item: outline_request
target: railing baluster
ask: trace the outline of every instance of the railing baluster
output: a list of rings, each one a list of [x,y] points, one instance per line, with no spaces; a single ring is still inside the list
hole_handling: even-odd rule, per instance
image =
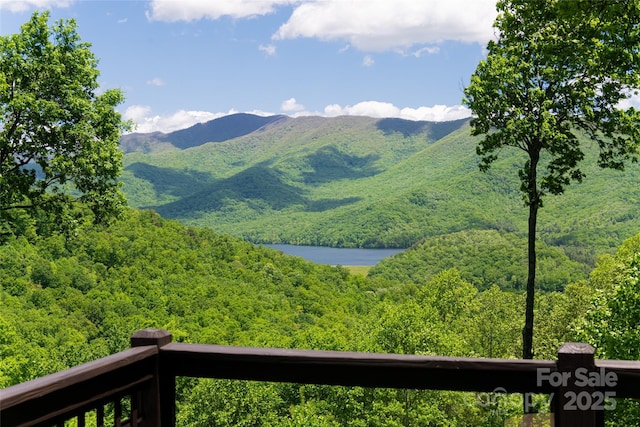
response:
[[[138,427],[138,417],[139,417],[138,413],[140,406],[140,392],[136,392],[138,393],[134,393],[131,397],[131,423],[132,427]]]
[[[99,427],[104,427],[104,405],[102,404],[96,408],[96,426]]]
[[[85,427],[86,423],[86,412],[82,411],[77,417],[77,426],[80,427]]]
[[[122,422],[122,409],[121,402],[120,398],[117,398],[114,403],[114,421],[115,427],[122,427],[121,420]]]

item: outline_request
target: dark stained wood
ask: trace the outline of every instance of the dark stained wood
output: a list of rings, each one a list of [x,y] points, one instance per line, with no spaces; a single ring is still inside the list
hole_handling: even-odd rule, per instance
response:
[[[143,391],[142,389],[141,404],[145,417],[145,423],[152,426],[167,425],[175,425],[175,377],[168,377],[162,372],[161,361],[157,358],[155,366],[153,379]],[[172,339],[172,335],[168,331],[161,329],[148,328],[137,332],[130,337],[131,347],[146,346],[155,346],[159,348],[170,343]]]
[[[159,378],[160,401],[159,406],[161,409],[161,417],[159,425],[163,427],[171,427],[175,426],[176,420],[176,377],[170,363],[172,362],[164,358],[161,358],[161,374]]]
[[[114,403],[114,417],[115,427],[121,427],[122,425],[122,407],[120,399],[116,399]]]
[[[589,427],[604,426],[604,418],[598,417],[596,411],[589,409],[584,410],[579,403],[585,402],[590,408],[595,387],[577,386],[577,369],[595,370],[594,349],[591,345],[582,343],[564,343],[558,351],[557,371],[559,375],[564,375],[565,379],[557,381],[562,383],[558,388],[553,400],[555,419],[555,425],[565,427]],[[583,401],[578,396],[588,393],[588,400]]]
[[[131,347],[136,347],[152,345],[156,345],[157,347],[161,347],[171,342],[172,340],[172,335],[168,331],[161,329],[152,328],[149,328],[138,331],[132,335],[130,339]]]
[[[559,348],[558,361],[532,360],[465,358],[282,349],[172,343],[170,334],[165,330],[149,329],[138,332],[131,337],[132,348],[121,353],[45,377],[7,388],[0,392],[0,426],[37,425],[45,422],[49,425],[64,425],[63,421],[77,417],[80,426],[86,412],[96,409],[97,425],[104,425],[104,404],[113,403],[119,419],[121,398],[131,399],[131,418],[122,422],[122,426],[171,427],[175,425],[176,376],[184,376],[351,386],[429,389],[487,392],[501,390],[509,393],[532,392],[558,395],[568,391],[575,391],[570,384],[555,387],[547,381],[540,381],[539,372],[549,374],[575,371],[579,367],[592,372],[610,372],[616,375],[615,387],[595,387],[595,391],[614,390],[617,397],[640,397],[640,361],[620,361],[594,360],[592,347],[585,344],[568,343]],[[563,409],[564,401],[555,397],[555,426],[603,426],[603,411],[567,411]],[[582,387],[578,391],[593,391]]]
[[[130,419],[132,427],[138,427],[139,425],[139,417],[140,397],[140,393],[135,393],[131,398],[131,415]]]
[[[4,389],[0,394],[0,425],[32,425],[49,420],[56,420],[68,413],[69,418],[81,411],[88,411],[113,400],[115,396],[121,396],[132,390],[140,389],[153,380],[158,351],[157,347],[151,346],[131,349],[57,373]]]
[[[158,353],[157,348],[152,347],[128,349],[122,352],[59,372],[22,383],[3,389],[0,398],[3,410],[25,401],[43,396],[102,375],[117,371],[125,367],[146,359]]]
[[[96,410],[96,421],[97,427],[104,427],[104,406],[99,404]]]
[[[535,391],[541,393],[553,392],[553,388],[549,386],[537,387],[536,382],[537,368],[547,368],[554,371],[556,364],[552,361],[533,360],[438,357],[410,355],[380,354],[327,351],[253,348],[210,345],[172,343],[161,348],[161,358],[165,366],[170,366],[175,376],[186,376],[305,383],[353,386],[432,389],[489,392],[499,388],[511,392]]]
[[[640,361],[612,360],[596,360],[595,365],[597,369],[603,368],[607,372],[615,372],[617,379],[617,383],[613,390],[618,398],[640,398]]]

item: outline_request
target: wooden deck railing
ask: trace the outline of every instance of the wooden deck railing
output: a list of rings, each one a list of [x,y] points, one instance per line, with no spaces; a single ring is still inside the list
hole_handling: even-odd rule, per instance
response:
[[[640,398],[640,361],[594,360],[593,348],[587,344],[567,343],[560,348],[557,361],[465,358],[240,347],[172,343],[170,334],[164,330],[146,329],[133,335],[131,339],[132,348],[108,357],[54,374],[0,390],[0,426],[63,426],[65,420],[76,419],[78,426],[84,426],[86,418],[95,419],[98,426],[106,425],[106,413],[110,414],[109,426],[175,426],[175,379],[179,376],[353,386],[491,392],[498,389],[511,393],[540,393],[552,395],[555,426],[601,426],[607,402],[599,397]]]

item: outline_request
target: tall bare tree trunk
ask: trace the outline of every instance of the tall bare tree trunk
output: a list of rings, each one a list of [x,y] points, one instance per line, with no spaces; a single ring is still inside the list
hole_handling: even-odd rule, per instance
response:
[[[530,152],[529,176],[528,191],[529,195],[528,242],[528,273],[526,291],[525,324],[523,330],[523,359],[533,359],[534,304],[535,292],[536,264],[536,238],[537,218],[538,210],[540,206],[540,193],[537,184],[537,166],[539,159],[539,152]],[[523,400],[523,408],[525,414],[533,412],[532,409],[531,394],[525,392]]]
[[[528,273],[526,291],[525,325],[523,329],[523,359],[533,359],[533,335],[534,313],[535,282],[536,274],[536,228],[538,208],[538,202],[530,204],[529,211],[528,244]]]

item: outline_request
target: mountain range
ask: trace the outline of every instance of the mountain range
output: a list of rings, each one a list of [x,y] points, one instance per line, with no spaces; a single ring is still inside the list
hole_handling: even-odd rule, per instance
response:
[[[121,146],[125,153],[124,190],[132,206],[156,210],[163,216],[189,224],[208,227],[258,243],[284,243],[352,247],[408,247],[423,239],[468,230],[496,230],[523,236],[526,231],[527,212],[521,199],[517,170],[524,160],[522,152],[505,150],[487,173],[480,173],[475,148],[479,139],[471,136],[468,120],[432,122],[348,116],[330,118],[273,116],[265,117],[238,113],[168,134],[130,134],[122,137]],[[640,229],[638,210],[640,169],[634,163],[623,172],[598,169],[596,165],[597,147],[585,140],[586,154],[582,170],[588,175],[581,184],[572,184],[562,196],[547,196],[539,218],[540,237],[548,244],[562,247],[575,258],[589,257],[592,252],[615,247]]]
[[[123,135],[120,141],[120,147],[125,153],[139,151],[145,152],[156,151],[160,149],[172,147],[183,149],[201,145],[208,142],[220,142],[246,135],[255,131],[271,123],[287,119],[287,116],[279,115],[266,117],[249,114],[233,114],[203,123],[199,123],[188,128],[166,134],[161,132],[145,133],[134,133]]]

